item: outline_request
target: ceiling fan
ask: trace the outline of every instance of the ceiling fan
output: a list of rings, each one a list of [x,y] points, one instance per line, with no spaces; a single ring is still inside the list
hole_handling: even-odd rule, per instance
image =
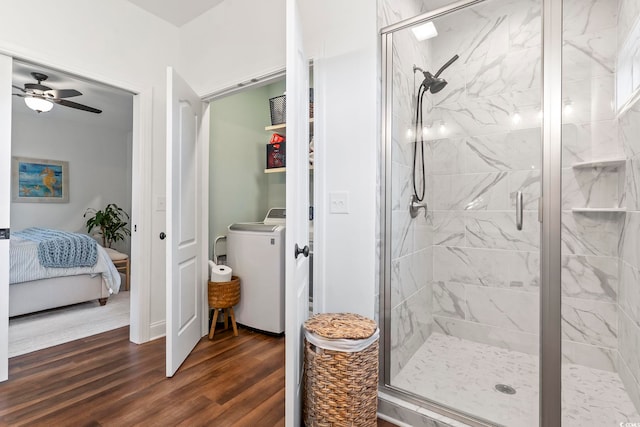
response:
[[[81,104],[70,101],[64,98],[69,98],[82,95],[82,93],[74,89],[53,89],[40,83],[47,80],[48,76],[42,73],[32,72],[31,74],[38,83],[26,83],[23,88],[14,85],[12,86],[23,93],[15,93],[12,95],[24,98],[27,106],[38,113],[51,111],[53,103],[72,108],[99,114],[103,111],[101,110]]]

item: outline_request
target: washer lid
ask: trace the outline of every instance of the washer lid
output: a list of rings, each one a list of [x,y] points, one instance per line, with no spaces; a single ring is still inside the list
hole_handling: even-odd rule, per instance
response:
[[[234,223],[229,226],[229,230],[234,231],[242,231],[263,232],[272,232],[277,231],[278,225],[274,225],[259,223]]]
[[[271,208],[268,212],[264,220],[264,224],[269,224],[286,225],[286,208]]]

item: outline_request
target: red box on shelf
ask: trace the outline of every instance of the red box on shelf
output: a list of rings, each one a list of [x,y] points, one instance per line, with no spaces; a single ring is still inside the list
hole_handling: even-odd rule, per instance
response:
[[[283,142],[279,143],[267,144],[266,153],[266,168],[269,169],[277,168],[286,167],[286,143]]]

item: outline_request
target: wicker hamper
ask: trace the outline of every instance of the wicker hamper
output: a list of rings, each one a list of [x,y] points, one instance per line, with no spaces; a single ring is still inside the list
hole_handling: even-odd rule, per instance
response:
[[[374,321],[360,315],[348,313],[327,313],[314,316],[305,322],[304,326],[306,330],[305,336],[303,392],[303,419],[306,426],[377,426],[378,355],[378,330]],[[329,349],[324,347],[344,348],[349,347],[360,349],[358,351]],[[319,337],[321,341],[330,345],[317,344],[317,339],[312,337]],[[336,342],[335,347],[330,341]]]
[[[228,320],[231,319],[235,337],[238,336],[237,328],[235,320],[235,315],[232,307],[240,302],[240,279],[236,276],[232,276],[231,281],[225,282],[208,282],[208,304],[210,308],[214,310],[214,314],[209,335],[209,339],[213,339],[219,310],[221,309],[226,312],[225,321],[225,329],[228,329]]]

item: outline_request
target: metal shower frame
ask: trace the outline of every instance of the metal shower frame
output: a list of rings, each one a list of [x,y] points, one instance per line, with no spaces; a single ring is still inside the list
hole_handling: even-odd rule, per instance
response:
[[[539,411],[539,425],[546,427],[561,426],[561,287],[561,193],[562,67],[562,0],[540,0],[542,8],[542,98],[543,112],[541,151],[541,197],[539,202],[540,240],[540,284]],[[379,319],[381,331],[380,362],[381,391],[445,416],[475,426],[491,425],[483,421],[390,385],[390,361],[388,356],[391,350],[391,288],[391,215],[389,211],[391,204],[391,134],[393,76],[392,59],[393,33],[456,11],[491,0],[462,0],[424,14],[410,18],[384,28],[380,31],[381,41],[381,96],[381,164],[380,224],[382,249],[380,263],[380,304]]]

